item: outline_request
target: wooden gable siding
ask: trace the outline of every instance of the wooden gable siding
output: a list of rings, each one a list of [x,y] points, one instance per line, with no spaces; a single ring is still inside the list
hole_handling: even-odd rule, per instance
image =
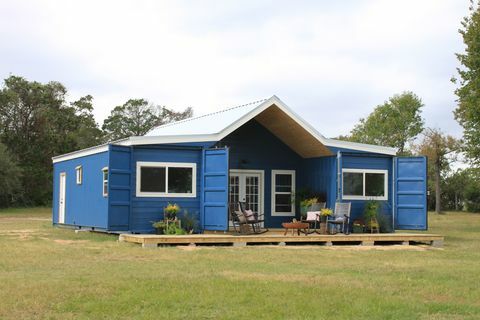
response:
[[[302,157],[305,158],[312,158],[332,155],[329,149],[320,142],[303,127],[292,118],[275,105],[273,105],[255,117],[258,122],[275,135],[279,139]]]

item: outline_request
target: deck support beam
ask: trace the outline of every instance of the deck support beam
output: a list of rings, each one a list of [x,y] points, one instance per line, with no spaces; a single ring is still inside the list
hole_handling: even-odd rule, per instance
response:
[[[431,246],[436,248],[440,248],[443,247],[443,240],[434,240],[432,241],[431,242]]]
[[[363,246],[374,246],[374,241],[362,241],[361,244]]]
[[[247,242],[233,242],[233,247],[245,247],[247,244]]]

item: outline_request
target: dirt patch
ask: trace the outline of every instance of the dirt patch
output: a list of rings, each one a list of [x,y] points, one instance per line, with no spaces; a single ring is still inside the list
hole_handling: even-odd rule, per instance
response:
[[[0,217],[0,221],[2,222],[7,221],[23,221],[27,220],[34,221],[50,221],[53,219],[49,218],[30,217]]]
[[[90,241],[88,240],[69,240],[55,239],[54,242],[57,243],[64,245],[80,244],[84,243],[88,243]]]

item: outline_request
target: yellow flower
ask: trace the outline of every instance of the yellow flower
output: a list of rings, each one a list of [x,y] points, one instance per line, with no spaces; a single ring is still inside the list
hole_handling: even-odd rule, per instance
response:
[[[331,209],[327,208],[323,208],[319,211],[321,211],[321,215],[324,216],[328,216],[332,215],[333,211]]]

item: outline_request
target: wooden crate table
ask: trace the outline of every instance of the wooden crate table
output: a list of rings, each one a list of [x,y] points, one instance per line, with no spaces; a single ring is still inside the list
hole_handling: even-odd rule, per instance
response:
[[[293,236],[296,229],[298,235],[300,235],[300,230],[303,230],[306,236],[307,234],[308,236],[310,224],[305,222],[285,222],[281,224],[284,229],[285,227],[285,231],[284,235],[287,235],[287,233],[289,229],[292,231],[292,234]]]

